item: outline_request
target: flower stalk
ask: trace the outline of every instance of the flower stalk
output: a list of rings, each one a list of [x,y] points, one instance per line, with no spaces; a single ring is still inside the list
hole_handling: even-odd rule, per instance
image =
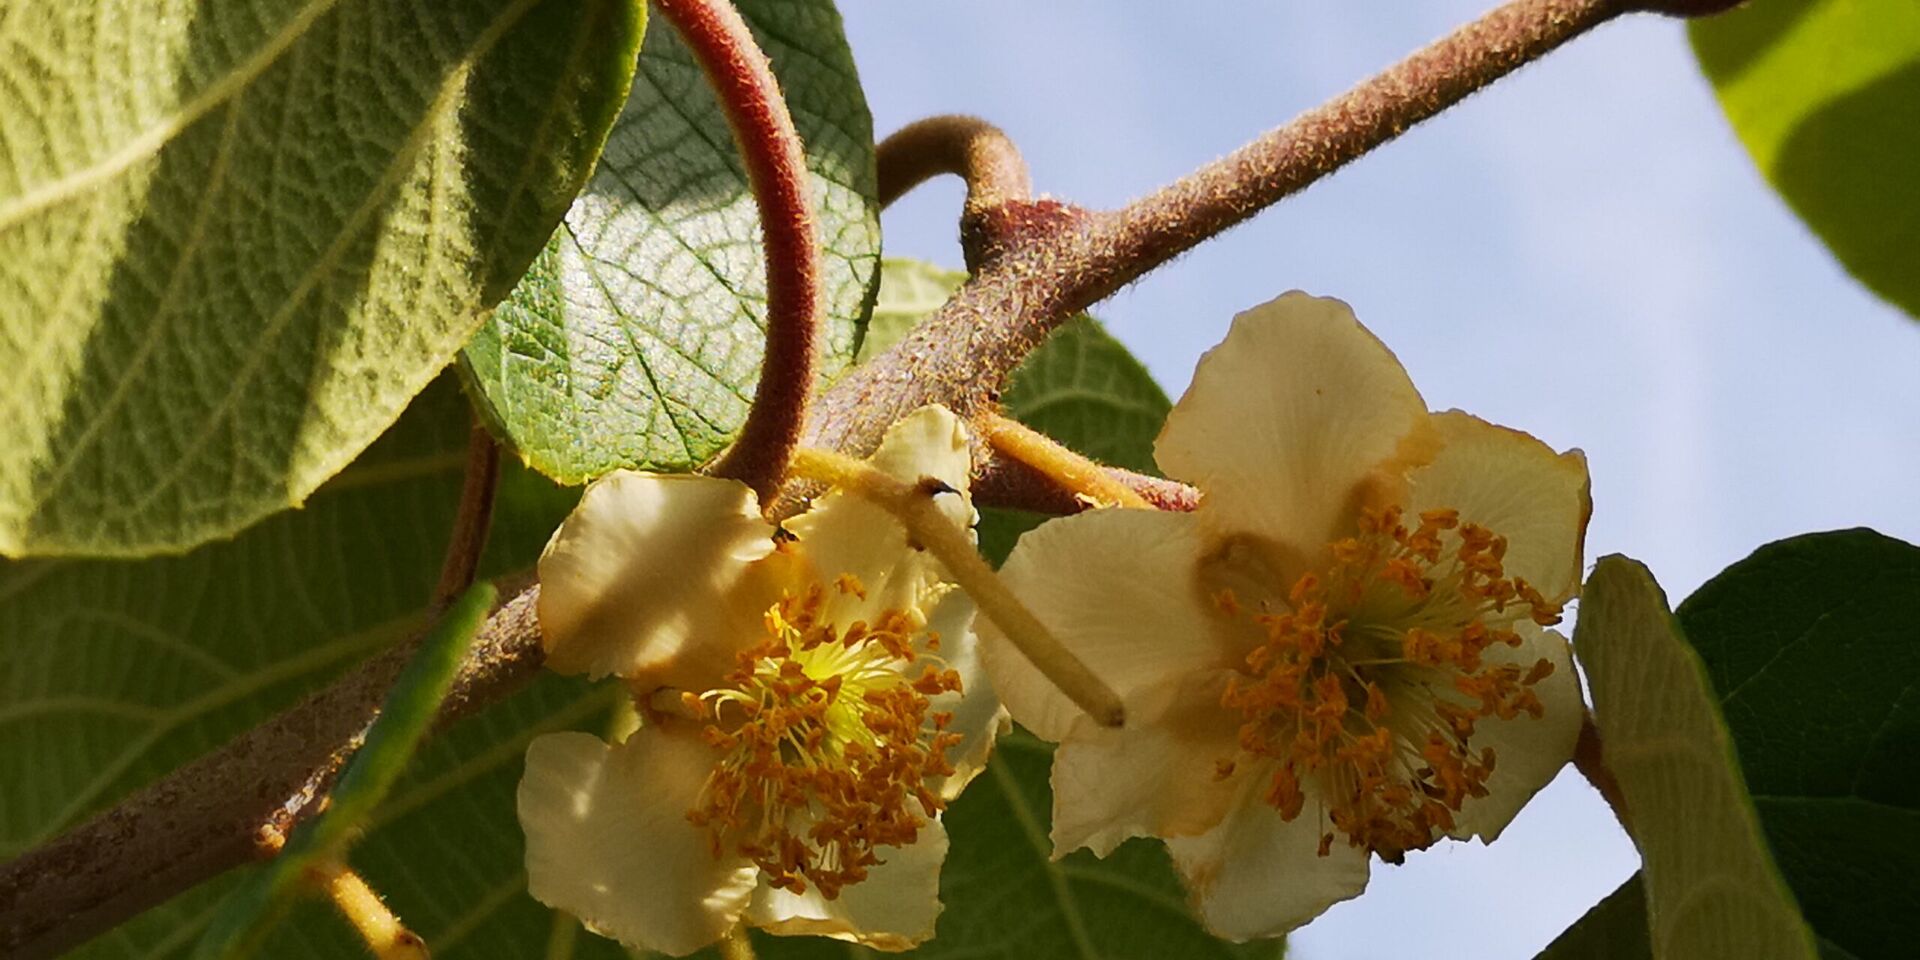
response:
[[[1148,509],[1154,507],[1142,495],[1110,474],[1100,465],[1023,424],[996,413],[985,413],[975,419],[975,427],[997,454],[1015,460],[1045,476],[1063,489],[1097,506]]]
[[[316,868],[313,872],[315,883],[359,935],[377,960],[427,960],[429,952],[423,939],[406,927],[363,878],[345,864],[333,863]]]
[[[960,528],[948,520],[935,503],[944,485],[909,484],[841,453],[802,447],[793,454],[792,467],[796,476],[840,489],[880,506],[900,521],[917,543],[931,553],[1018,650],[1069,699],[1104,727],[1123,726],[1125,711],[1119,696],[1056,638],[1052,632],[1007,588]]]

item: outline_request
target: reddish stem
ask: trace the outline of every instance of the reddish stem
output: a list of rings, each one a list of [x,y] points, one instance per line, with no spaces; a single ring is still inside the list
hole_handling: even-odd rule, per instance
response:
[[[499,445],[485,426],[477,421],[472,427],[461,495],[450,540],[443,558],[442,567],[432,600],[432,608],[436,613],[443,610],[473,583],[489,532],[499,473]]]
[[[819,287],[820,257],[803,147],[767,57],[737,10],[725,0],[655,0],[655,9],[677,30],[704,70],[725,113],[748,174],[761,219],[768,299],[766,348],[756,395],[738,440],[710,472],[746,482],[768,501],[780,482],[803,429],[814,384],[821,296]]]

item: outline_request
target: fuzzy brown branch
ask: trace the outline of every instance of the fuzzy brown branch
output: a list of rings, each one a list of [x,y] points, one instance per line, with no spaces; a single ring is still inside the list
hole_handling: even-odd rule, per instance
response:
[[[1012,200],[978,210],[977,227],[986,240],[973,280],[899,345],[841,380],[815,407],[807,443],[864,457],[899,416],[925,403],[943,403],[965,416],[995,404],[1004,377],[1062,321],[1165,261],[1343,165],[1512,70],[1627,8],[1623,0],[1515,0],[1346,94],[1184,180],[1116,213],[1098,214],[1054,201]],[[261,834],[286,829],[321,795],[411,650],[410,645],[369,660],[295,707],[47,844],[0,868],[0,956],[26,958],[52,956],[199,882],[256,857]],[[532,677],[543,661],[534,607],[538,587],[523,587],[492,616],[441,711],[443,724],[504,697]],[[989,469],[981,490],[1011,489]],[[1169,488],[1168,503],[1180,502],[1185,491]],[[775,229],[806,226],[793,219]]]
[[[978,260],[973,280],[894,348],[892,361],[855,369],[818,406],[806,443],[868,453],[885,425],[926,402],[944,402],[966,417],[996,401],[1004,376],[1060,323],[1172,258],[1338,169],[1505,75],[1630,8],[1626,0],[1513,0],[1334,99],[1164,189],[1115,212],[1097,213],[1046,201],[1004,204],[980,218],[995,249]]]
[[[21,960],[54,956],[199,883],[260,856],[324,795],[417,645],[417,639],[372,658],[306,700],[59,837],[0,868],[0,956]],[[523,574],[499,583],[508,600],[497,608],[478,637],[441,710],[442,725],[505,697],[535,675],[543,658],[534,611],[539,589]]]
[[[1024,201],[1030,198],[1031,186],[1026,163],[1009,137],[999,128],[976,116],[944,115],[917,121],[888,136],[876,149],[879,203],[884,208],[925,180],[944,174],[960,175],[967,185],[966,211],[980,210],[1010,201]]]
[[[787,472],[787,464],[799,440],[814,387],[821,310],[820,255],[803,146],[767,58],[744,20],[727,0],[654,0],[654,9],[675,28],[699,62],[722,107],[745,165],[760,216],[767,288],[766,347],[754,400],[737,441],[711,470],[716,475],[739,479],[768,501]]]

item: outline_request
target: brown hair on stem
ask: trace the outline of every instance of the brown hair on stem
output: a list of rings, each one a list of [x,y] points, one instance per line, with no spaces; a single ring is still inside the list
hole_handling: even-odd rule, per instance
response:
[[[814,386],[820,311],[820,257],[803,147],[767,58],[739,13],[727,0],[655,0],[655,9],[677,30],[703,69],[723,109],[744,162],[761,219],[767,288],[766,347],[754,400],[737,440],[709,472],[743,481],[767,502],[785,475],[789,459],[800,438]]]

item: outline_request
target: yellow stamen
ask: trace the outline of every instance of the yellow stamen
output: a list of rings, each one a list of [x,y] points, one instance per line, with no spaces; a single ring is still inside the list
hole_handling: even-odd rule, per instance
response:
[[[1397,507],[1362,513],[1358,535],[1329,545],[1334,564],[1322,575],[1304,574],[1290,588],[1286,612],[1250,614],[1268,638],[1245,658],[1243,673],[1228,684],[1221,702],[1243,718],[1238,743],[1247,754],[1277,762],[1265,798],[1288,821],[1306,809],[1304,783],[1312,779],[1332,825],[1355,846],[1397,862],[1407,850],[1424,848],[1456,824],[1455,816],[1468,800],[1485,796],[1495,760],[1491,747],[1475,752],[1469,744],[1479,720],[1542,716],[1545,707],[1533,687],[1554,672],[1553,662],[1486,665],[1482,655],[1496,643],[1517,648],[1523,640],[1510,626],[1523,616],[1543,625],[1558,621],[1560,610],[1523,580],[1505,576],[1506,539],[1447,510],[1424,511],[1410,530]],[[1225,614],[1236,616],[1240,604],[1215,602]],[[1334,834],[1321,838],[1320,854],[1329,854]]]
[[[702,736],[721,756],[688,820],[709,830],[716,856],[731,848],[755,861],[772,887],[803,893],[811,884],[830,900],[881,861],[875,848],[908,845],[945,802],[934,789],[938,779],[956,772],[946,755],[963,737],[947,731],[953,714],[929,711],[931,698],[962,689],[959,674],[914,647],[925,623],[910,611],[887,610],[871,626],[858,622],[839,632],[824,614],[828,595],[817,587],[801,595],[785,597],[765,613],[766,638],[738,655],[736,669],[725,677],[726,685],[697,697],[710,721]],[[865,596],[857,580],[845,575],[835,582],[837,595]]]

